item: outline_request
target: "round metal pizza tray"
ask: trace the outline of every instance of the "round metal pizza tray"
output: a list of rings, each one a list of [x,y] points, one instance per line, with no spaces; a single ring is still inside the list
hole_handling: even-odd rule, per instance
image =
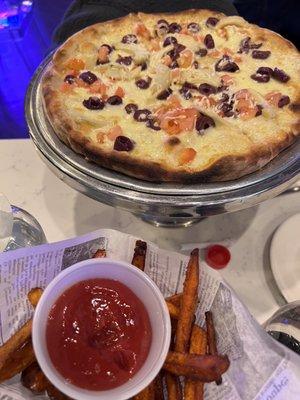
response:
[[[164,222],[181,221],[198,218],[215,214],[234,211],[252,206],[277,195],[295,181],[300,170],[300,141],[284,151],[264,168],[259,171],[235,181],[206,184],[175,184],[147,182],[126,176],[120,173],[108,170],[88,161],[82,156],[77,154],[61,142],[53,130],[43,110],[41,91],[41,79],[50,62],[51,54],[39,67],[33,77],[27,93],[25,106],[26,110],[26,117],[31,137],[43,158],[53,171],[71,186],[93,198],[110,205],[119,206],[139,215],[143,215],[145,219]]]

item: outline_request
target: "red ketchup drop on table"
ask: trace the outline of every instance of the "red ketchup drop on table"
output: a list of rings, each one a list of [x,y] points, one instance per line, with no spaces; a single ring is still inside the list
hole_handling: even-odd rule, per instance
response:
[[[217,244],[218,245],[212,245],[206,248],[205,253],[205,260],[207,264],[211,267],[215,269],[220,269],[225,268],[228,264],[231,258],[231,255],[229,250],[225,247]]]
[[[115,280],[97,278],[79,282],[68,289],[58,298],[52,307],[48,318],[46,330],[46,338],[47,348],[53,365],[67,381],[79,387],[91,390],[108,390],[124,384],[142,367],[148,355],[152,338],[152,331],[148,314],[142,301],[125,285]]]

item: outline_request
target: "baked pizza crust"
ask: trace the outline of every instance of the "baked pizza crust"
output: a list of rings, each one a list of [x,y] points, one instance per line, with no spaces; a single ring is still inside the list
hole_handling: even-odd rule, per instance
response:
[[[297,82],[298,96],[293,99],[288,112],[295,114],[291,124],[280,134],[280,138],[274,135],[274,140],[267,139],[264,143],[251,143],[247,151],[239,154],[226,154],[217,158],[200,170],[194,170],[188,166],[179,168],[164,163],[133,157],[130,153],[113,150],[107,151],[86,136],[84,129],[79,129],[70,116],[61,100],[56,83],[64,69],[63,65],[70,56],[80,45],[84,46],[90,38],[97,37],[101,43],[101,35],[110,30],[114,30],[126,33],[131,32],[133,24],[141,21],[146,24],[154,24],[159,19],[171,18],[177,22],[184,23],[191,20],[195,21],[215,17],[221,19],[219,29],[227,25],[245,26],[255,36],[255,40],[272,41],[287,56],[292,53],[295,58],[297,50],[293,44],[274,32],[249,24],[240,17],[227,17],[223,14],[209,10],[189,10],[183,12],[168,14],[133,14],[114,20],[96,24],[86,28],[72,36],[57,50],[49,67],[43,78],[42,86],[44,101],[44,106],[50,122],[60,139],[77,153],[81,154],[91,161],[103,167],[143,180],[159,182],[173,182],[188,183],[225,181],[237,179],[260,169],[296,140],[300,133],[299,105],[300,103],[299,82]]]

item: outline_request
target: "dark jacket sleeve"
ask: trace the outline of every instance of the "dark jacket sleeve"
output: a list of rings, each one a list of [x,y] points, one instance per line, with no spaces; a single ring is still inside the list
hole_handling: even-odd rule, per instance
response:
[[[237,12],[230,0],[143,0],[75,0],[67,11],[61,23],[57,28],[54,34],[53,43],[55,47],[64,42],[71,35],[87,26],[95,23],[120,17],[126,15],[131,12],[144,12],[148,13],[163,12],[171,12],[180,11],[193,8],[206,8],[222,12],[228,15],[237,15]]]

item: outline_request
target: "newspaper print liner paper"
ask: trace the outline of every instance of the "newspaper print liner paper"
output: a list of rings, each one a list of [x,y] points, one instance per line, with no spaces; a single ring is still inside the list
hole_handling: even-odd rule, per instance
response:
[[[205,384],[205,400],[295,400],[300,398],[300,357],[273,340],[256,322],[229,286],[223,281],[218,273],[206,266],[205,262],[201,260],[199,296],[200,300],[196,313],[197,323],[204,326],[204,311],[213,310],[217,336],[219,354],[227,354],[232,363],[228,371],[223,377],[223,384],[218,387],[215,383]],[[102,229],[83,236],[59,242],[4,253],[0,254],[0,344],[5,341],[32,316],[33,311],[27,299],[27,292],[34,287],[45,287],[62,270],[77,262],[90,258],[99,249],[105,249],[109,258],[131,262],[135,243],[138,238],[114,230]],[[160,249],[154,244],[148,242],[145,271],[155,282],[166,297],[181,291],[188,257],[181,254]],[[47,399],[44,395],[36,396],[22,386],[18,376],[0,385],[0,400]],[[258,295],[253,287],[253,296]]]

